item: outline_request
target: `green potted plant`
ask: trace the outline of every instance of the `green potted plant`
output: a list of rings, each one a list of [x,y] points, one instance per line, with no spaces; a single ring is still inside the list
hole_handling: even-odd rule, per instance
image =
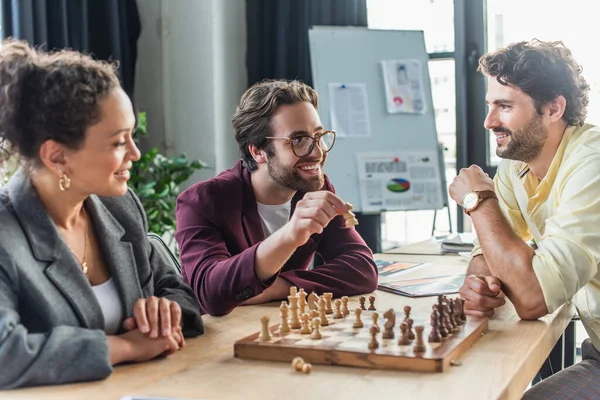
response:
[[[168,158],[158,152],[158,148],[153,148],[141,156],[140,160],[133,164],[129,185],[139,197],[147,215],[149,231],[157,234],[162,237],[168,237],[168,245],[173,249],[172,240],[176,225],[175,213],[176,199],[181,191],[180,186],[196,171],[204,168],[208,168],[206,164],[199,160],[189,161],[185,155]],[[139,112],[138,117],[138,122],[133,135],[135,142],[139,143],[140,138],[147,136],[147,124],[145,112]]]

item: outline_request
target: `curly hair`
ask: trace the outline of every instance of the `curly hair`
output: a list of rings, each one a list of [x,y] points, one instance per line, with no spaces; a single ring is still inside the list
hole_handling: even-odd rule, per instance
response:
[[[249,145],[254,145],[260,149],[265,149],[268,155],[273,153],[272,144],[265,138],[271,135],[270,128],[270,121],[272,116],[281,105],[292,105],[304,102],[309,102],[318,110],[318,93],[309,86],[297,80],[265,80],[252,85],[242,96],[240,102],[232,118],[235,137],[238,143],[241,156],[244,166],[250,171],[257,170],[257,164],[249,150]]]
[[[115,65],[93,59],[89,56],[74,51],[64,50],[52,53],[47,53],[31,47],[26,41],[4,40],[0,52],[0,131],[0,143],[6,148],[17,151],[20,156],[28,160],[39,161],[39,148],[47,140],[54,140],[70,148],[77,149],[83,144],[86,129],[98,121],[100,117],[99,103],[115,88],[120,86]]]
[[[529,42],[525,41],[511,44],[505,48],[484,55],[480,58],[478,70],[482,74],[493,77],[503,86],[514,85],[532,98],[538,114],[542,115],[542,106],[562,95],[567,100],[563,118],[568,124],[580,126],[584,124],[587,114],[590,87],[582,75],[582,68],[573,58],[571,52],[561,41],[546,42],[535,39]]]

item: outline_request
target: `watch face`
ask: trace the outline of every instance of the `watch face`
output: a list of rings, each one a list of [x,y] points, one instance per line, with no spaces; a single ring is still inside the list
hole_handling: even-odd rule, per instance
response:
[[[472,209],[472,208],[476,206],[477,203],[479,198],[477,194],[473,192],[468,192],[464,197],[462,203],[462,207],[466,210]]]

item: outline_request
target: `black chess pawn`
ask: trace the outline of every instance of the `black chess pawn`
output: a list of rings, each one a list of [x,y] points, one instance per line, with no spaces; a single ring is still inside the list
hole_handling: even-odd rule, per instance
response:
[[[461,298],[459,299],[460,305],[460,318],[463,322],[466,321],[467,318],[464,310],[465,300],[466,299]]]
[[[404,306],[404,315],[405,313],[404,322],[406,322],[410,317],[411,307],[407,305],[408,306]]]
[[[451,307],[449,306],[450,302],[445,305],[446,314],[448,323],[447,324],[448,329],[449,327],[449,331],[453,332],[457,330],[456,325]]]
[[[401,330],[400,336],[398,341],[398,345],[405,346],[410,344],[410,341],[407,336],[407,331],[408,325],[404,322],[403,321],[400,325],[400,332]]]
[[[463,322],[460,318],[460,302],[457,298],[451,302],[451,307],[453,314],[454,320],[456,325],[459,326],[463,325]]]
[[[410,318],[406,321],[407,325],[407,335],[408,339],[412,341],[413,340],[415,339],[415,335],[412,328],[414,320]]]
[[[444,338],[448,337],[449,333],[446,328],[445,325],[445,317],[444,319],[445,314],[443,310],[443,306],[442,306],[438,304],[438,327],[441,337]]]
[[[374,311],[376,310],[375,305],[375,296],[369,296],[369,305],[368,310]]]
[[[441,339],[438,327],[439,319],[438,313],[435,309],[431,315],[431,330],[430,334],[428,338],[428,342],[433,343],[440,343]]]
[[[361,296],[359,297],[360,309],[362,310],[366,310],[365,303],[366,299],[365,296]]]

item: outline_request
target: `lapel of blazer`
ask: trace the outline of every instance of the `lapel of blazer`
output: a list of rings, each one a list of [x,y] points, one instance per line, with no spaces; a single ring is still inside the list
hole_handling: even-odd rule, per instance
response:
[[[242,189],[242,225],[246,239],[247,239],[249,247],[264,240],[265,236],[257,207],[256,199],[253,193],[250,181],[250,175],[247,169],[242,169],[242,180],[243,184]]]
[[[78,318],[82,326],[92,329],[104,329],[104,320],[102,311],[90,285],[82,271],[79,263],[61,236],[54,223],[46,211],[30,181],[21,170],[14,175],[7,186],[7,190],[12,206],[26,236],[33,254],[36,259],[41,261],[40,265],[45,265],[44,273],[68,301]]]
[[[132,315],[135,302],[142,297],[142,293],[132,243],[127,241],[126,232],[123,227],[97,196],[92,195],[85,202],[88,213],[92,219],[98,240],[103,251],[104,259],[116,285],[122,303],[123,315],[127,317]],[[145,236],[139,240],[146,240]]]

